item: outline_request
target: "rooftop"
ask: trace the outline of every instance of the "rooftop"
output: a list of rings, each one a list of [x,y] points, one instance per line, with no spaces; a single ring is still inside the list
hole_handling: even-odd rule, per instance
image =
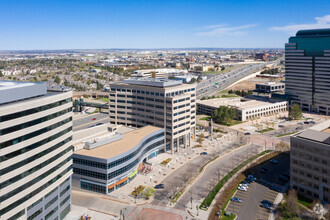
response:
[[[276,85],[285,85],[285,83],[277,82],[266,82],[264,83],[257,83],[257,85],[273,85],[271,86]]]
[[[138,77],[140,78],[131,78],[123,80],[122,83],[134,85],[140,85],[156,87],[169,87],[182,85],[182,81],[180,80],[174,80],[158,78],[144,78]]]
[[[242,98],[240,97],[234,97],[230,98],[219,98],[211,99],[201,100],[197,100],[197,103],[210,106],[217,108],[222,105],[227,105],[231,103],[239,103]]]
[[[0,81],[0,104],[3,104],[17,101],[35,97],[45,95],[47,94],[47,84],[45,83],[23,82],[13,81]]]
[[[311,127],[308,129],[296,135],[296,137],[302,138],[306,139],[323,143],[328,144],[330,145],[330,120],[328,120],[321,123]]]
[[[100,158],[105,159],[109,159],[116,156],[126,152],[130,150],[140,143],[144,137],[154,132],[161,130],[163,128],[160,128],[152,126],[145,126],[145,127],[125,133],[123,138],[117,141],[109,143],[99,147],[89,150],[84,149],[73,152],[76,154],[87,156]]]
[[[304,30],[300,30],[296,33],[296,37],[315,37],[330,36],[330,28],[326,28],[328,29],[316,29]]]

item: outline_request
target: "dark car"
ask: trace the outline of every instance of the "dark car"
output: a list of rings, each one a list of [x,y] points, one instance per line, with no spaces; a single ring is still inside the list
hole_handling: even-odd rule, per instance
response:
[[[232,199],[231,197],[231,201],[235,202],[242,203],[242,199],[238,197],[233,197]]]
[[[277,164],[279,162],[275,159],[273,159],[269,161],[273,164]]]
[[[200,155],[207,155],[207,152],[201,152]]]
[[[265,173],[269,170],[267,168],[263,167],[260,169],[261,174],[262,173]]]
[[[304,121],[304,124],[309,124],[309,121]]]
[[[273,203],[267,200],[263,200],[262,199],[261,204],[266,204],[270,206],[273,206]]]
[[[252,185],[249,183],[252,183],[245,180],[241,182],[241,184],[245,184],[249,186]]]
[[[273,185],[269,188],[272,190],[276,191],[277,192],[281,192],[281,189],[278,187]]]
[[[290,174],[288,173],[284,173],[283,176],[284,176],[289,179],[290,179]]]
[[[259,206],[261,207],[269,210],[272,210],[272,206],[271,206],[267,204],[263,203]]]
[[[245,135],[251,135],[251,133],[250,132],[246,132],[246,133],[243,134]]]
[[[286,182],[290,180],[289,179],[283,175],[280,175],[279,178],[279,180]]]
[[[154,187],[156,189],[163,189],[165,187],[164,184],[159,184]]]

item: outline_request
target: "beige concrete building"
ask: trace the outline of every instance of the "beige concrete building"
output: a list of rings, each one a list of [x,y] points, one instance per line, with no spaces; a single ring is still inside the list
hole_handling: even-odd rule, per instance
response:
[[[46,84],[42,83],[16,82],[0,81],[0,220],[33,219],[63,219],[71,209],[71,190],[72,158],[72,92],[64,89],[55,90],[57,89],[47,90]]]
[[[287,105],[287,101],[281,101],[270,99],[264,99],[256,100],[238,97],[234,98],[220,98],[204,100],[197,100],[197,113],[199,114],[212,115],[213,112],[221,106],[226,106],[234,108],[237,110],[237,116],[238,120],[243,121],[251,120],[262,117],[277,114],[281,112],[287,111],[288,106]]]
[[[196,101],[196,84],[184,84],[180,81],[163,79],[143,78],[134,78],[110,84],[109,111],[110,123],[117,125],[120,124],[128,126],[141,127],[148,125],[160,127],[165,129],[165,142],[166,150],[171,150],[173,154],[175,148],[178,152],[180,147],[186,147],[190,145],[190,140],[195,131]]]
[[[328,120],[296,135],[291,137],[290,164],[290,184],[291,188],[296,189],[298,193],[302,194],[306,197],[312,199],[320,199],[321,201],[330,202],[330,120]]]

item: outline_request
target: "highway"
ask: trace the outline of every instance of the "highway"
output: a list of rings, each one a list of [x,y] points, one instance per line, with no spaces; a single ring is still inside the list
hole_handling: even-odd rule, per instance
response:
[[[209,96],[219,91],[221,91],[225,89],[237,81],[253,73],[270,64],[274,66],[278,65],[283,58],[281,58],[271,62],[266,62],[259,64],[253,64],[248,66],[244,66],[223,74],[212,77],[203,82],[199,83],[196,88],[196,94],[198,98],[203,98],[201,97]],[[215,83],[219,83],[216,86]]]

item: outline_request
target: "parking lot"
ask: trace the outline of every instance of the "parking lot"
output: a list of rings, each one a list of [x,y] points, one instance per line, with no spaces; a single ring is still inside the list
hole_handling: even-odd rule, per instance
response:
[[[230,201],[227,206],[226,211],[234,213],[237,215],[237,220],[248,220],[252,219],[263,220],[267,220],[271,211],[265,208],[260,207],[262,200],[267,200],[273,204],[278,194],[279,193],[269,188],[273,185],[278,187],[284,190],[284,186],[285,186],[289,183],[281,181],[278,177],[289,170],[289,156],[285,155],[281,155],[276,157],[277,163],[275,164],[268,161],[264,163],[257,166],[250,170],[257,179],[257,181],[252,183],[251,184],[247,191],[243,191],[237,190],[233,196],[241,199],[241,202],[236,202]],[[268,169],[265,173],[260,172],[261,167]]]

